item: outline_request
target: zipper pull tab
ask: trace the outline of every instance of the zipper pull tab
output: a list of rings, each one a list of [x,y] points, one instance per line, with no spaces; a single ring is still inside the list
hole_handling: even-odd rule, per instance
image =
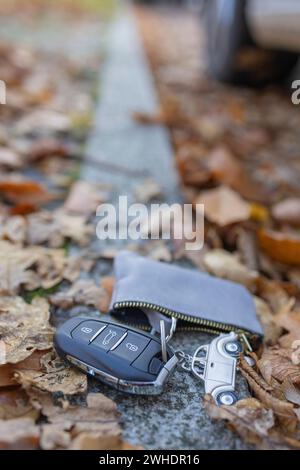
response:
[[[247,337],[243,332],[242,334],[240,334],[239,338],[242,343],[244,347],[245,352],[253,352],[253,350],[249,341]]]

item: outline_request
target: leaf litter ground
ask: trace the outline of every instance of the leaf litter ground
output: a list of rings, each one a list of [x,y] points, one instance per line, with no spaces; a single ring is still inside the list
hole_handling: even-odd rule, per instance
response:
[[[96,265],[112,261],[118,249],[104,249],[102,253],[91,253],[89,244],[94,232],[92,217],[96,206],[108,198],[109,188],[78,181],[78,167],[92,112],[95,71],[99,66],[99,57],[82,62],[8,41],[0,47],[0,72],[10,86],[11,102],[1,109],[0,188],[0,448],[87,449],[128,448],[122,439],[116,405],[101,394],[88,394],[86,376],[65,364],[57,357],[52,345],[54,328],[51,324],[51,311],[78,306],[107,311],[114,281],[110,274],[93,281],[89,276]],[[137,15],[160,95],[161,107],[154,116],[142,115],[138,109],[133,117],[146,126],[159,122],[169,127],[176,155],[176,163],[185,189],[186,201],[206,203],[205,248],[199,253],[184,252],[182,243],[155,241],[139,246],[132,244],[127,248],[166,262],[188,260],[195,268],[245,285],[253,294],[259,318],[265,331],[264,345],[252,355],[257,365],[251,369],[241,357],[240,368],[254,396],[238,402],[235,406],[217,408],[208,396],[205,403],[208,415],[215,419],[223,420],[245,440],[261,448],[299,448],[300,392],[300,315],[299,156],[298,109],[291,106],[289,96],[280,88],[257,91],[232,88],[214,83],[205,74],[200,26],[190,14],[170,15],[139,9]],[[155,181],[146,180],[136,191],[136,201],[147,202],[161,194]],[[68,17],[69,24],[75,21],[70,10]],[[39,21],[39,8],[34,17]],[[84,21],[91,21],[85,12]]]

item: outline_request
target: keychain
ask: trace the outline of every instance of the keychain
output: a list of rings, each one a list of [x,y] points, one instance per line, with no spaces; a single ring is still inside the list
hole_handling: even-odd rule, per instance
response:
[[[204,382],[205,392],[211,394],[218,405],[233,405],[238,399],[235,389],[235,380],[238,356],[242,352],[243,348],[236,333],[222,334],[217,337],[209,344],[198,347],[194,354],[190,355],[182,351],[173,351],[168,344],[173,336],[176,329],[176,320],[173,316],[169,334],[166,336],[164,320],[160,319],[160,336],[117,324],[108,321],[77,317],[69,320],[56,331],[54,342],[57,352],[68,361],[88,374],[121,391],[136,394],[154,395],[162,393],[165,384],[176,367],[193,374],[197,378]]]
[[[195,352],[193,357],[181,351],[175,353],[179,359],[179,363],[183,369],[192,373],[204,383],[205,393],[211,394],[217,405],[233,405],[238,399],[235,389],[235,381],[237,365],[237,360],[239,355],[243,349],[237,337],[236,333],[232,332],[228,334],[222,334],[213,340],[210,344],[200,346]]]
[[[199,379],[204,382],[205,393],[212,395],[217,405],[233,405],[238,399],[235,389],[235,383],[237,364],[237,360],[243,349],[242,345],[239,341],[236,333],[232,332],[228,334],[222,334],[216,338],[208,345],[200,345],[192,356],[182,351],[174,352],[179,360],[179,366],[184,370],[190,372]],[[176,320],[173,316],[172,323],[172,327],[169,336],[165,338],[165,329],[163,320],[160,321],[161,329],[162,354],[164,355],[167,343],[172,337],[176,328]]]

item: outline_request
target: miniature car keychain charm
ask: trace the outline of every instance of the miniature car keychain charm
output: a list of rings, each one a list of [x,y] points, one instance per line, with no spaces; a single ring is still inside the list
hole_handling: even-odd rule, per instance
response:
[[[192,356],[182,351],[177,351],[176,354],[178,358],[179,365],[183,370],[191,373],[198,378],[204,383],[205,393],[212,395],[217,405],[233,405],[238,399],[235,389],[235,381],[237,366],[237,362],[239,355],[243,350],[243,346],[240,342],[236,333],[232,332],[228,334],[222,334],[212,340],[211,344],[205,345],[201,345]]]
[[[237,359],[243,348],[236,333],[232,332],[229,334],[222,334],[216,338],[208,345],[200,346],[195,352],[192,359],[191,369],[194,375],[201,379],[204,383],[205,389],[205,393],[211,394],[217,405],[232,405],[236,402],[238,398],[235,392],[235,380],[237,364]]]

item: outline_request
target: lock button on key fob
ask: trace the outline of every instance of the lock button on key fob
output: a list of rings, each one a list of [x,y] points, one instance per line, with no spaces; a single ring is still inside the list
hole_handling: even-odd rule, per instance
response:
[[[158,394],[162,392],[165,383],[177,364],[178,360],[171,349],[167,347],[167,363],[162,360],[160,339],[153,335],[107,321],[100,321],[93,319],[77,317],[69,320],[58,329],[55,335],[54,342],[58,354],[90,375],[120,390],[137,394]]]
[[[99,330],[101,328],[105,328],[106,325],[97,321],[89,320],[90,321],[85,321],[79,324],[71,333],[73,339],[81,341],[86,344],[89,344],[93,337]]]

